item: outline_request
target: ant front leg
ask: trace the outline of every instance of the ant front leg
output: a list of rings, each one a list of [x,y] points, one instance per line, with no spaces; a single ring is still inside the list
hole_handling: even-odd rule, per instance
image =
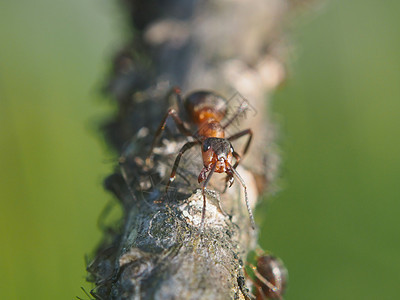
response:
[[[207,177],[206,173],[208,170],[207,166],[203,168],[199,176],[199,183],[203,181],[204,181],[202,188],[203,204],[201,221],[200,228],[200,232],[203,232],[204,226],[205,217],[206,207],[206,199],[205,190],[216,168],[217,164],[216,162],[212,167]]]
[[[198,183],[200,183],[204,181],[207,177],[207,172],[210,170],[206,167],[203,167],[203,168],[200,173],[198,177]]]
[[[248,139],[245,145],[242,155],[243,157],[247,152],[249,147],[253,136],[253,133],[251,129],[246,129],[229,137],[228,140],[231,141],[235,140],[243,136],[248,135],[249,135]]]
[[[229,188],[233,185],[234,181],[234,177],[232,172],[228,170],[225,172],[227,173],[225,185],[224,189],[222,193],[225,193],[229,185]],[[235,151],[233,151],[232,154],[233,156],[236,160],[235,164],[233,166],[234,170],[238,166],[241,159],[240,155]]]
[[[181,133],[187,136],[192,136],[192,133],[185,126],[183,122],[180,118],[177,112],[172,108],[170,108],[162,120],[162,121],[155,134],[153,141],[146,159],[148,163],[150,159],[154,148],[161,134],[165,129],[166,124],[168,117],[172,117],[177,127]]]
[[[167,183],[165,192],[167,193],[170,185],[175,179],[176,175],[176,171],[179,165],[180,160],[183,154],[188,150],[199,143],[199,141],[194,141],[192,142],[188,142],[182,146],[175,160],[174,164],[168,183]]]

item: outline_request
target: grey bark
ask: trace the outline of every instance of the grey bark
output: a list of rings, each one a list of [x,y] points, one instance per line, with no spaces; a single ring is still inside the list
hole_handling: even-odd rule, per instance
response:
[[[146,155],[160,120],[170,106],[176,105],[171,97],[165,97],[172,86],[180,86],[184,94],[196,89],[214,90],[234,102],[245,99],[249,105],[249,114],[231,127],[231,132],[251,127],[255,134],[250,150],[238,170],[248,186],[250,203],[253,210],[260,195],[271,188],[279,160],[274,150],[274,128],[269,119],[269,95],[285,78],[286,48],[283,27],[284,21],[291,7],[290,2],[281,0],[171,1],[147,1],[125,1],[124,6],[131,17],[134,30],[132,41],[116,56],[112,73],[106,91],[118,104],[118,114],[103,127],[107,140],[121,156],[120,167],[105,182],[106,188],[115,194],[122,206],[123,216],[118,228],[106,230],[104,240],[98,249],[95,258],[88,266],[90,279],[96,286],[92,293],[98,299],[243,299],[247,297],[243,266],[247,253],[256,246],[257,231],[251,229],[242,191],[238,181],[224,194],[220,193],[224,176],[215,174],[207,195],[206,223],[203,234],[198,233],[203,202],[197,179],[202,166],[199,149],[195,147],[185,155],[169,194],[164,195],[164,186],[177,152],[187,138],[177,133],[172,124],[168,124],[168,128],[154,151],[154,159],[150,164],[145,162]],[[242,145],[240,140],[234,146],[240,151]],[[223,214],[218,201],[227,213]]]

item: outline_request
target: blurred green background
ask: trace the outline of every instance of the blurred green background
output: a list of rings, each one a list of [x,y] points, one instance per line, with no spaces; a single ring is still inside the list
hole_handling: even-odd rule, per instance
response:
[[[400,277],[400,186],[398,182],[400,169],[400,38],[400,2],[390,1],[355,0],[329,3],[316,12],[301,17],[293,26],[296,49],[291,78],[283,89],[275,95],[274,110],[281,127],[280,142],[283,154],[282,180],[283,191],[259,207],[257,215],[258,223],[263,224],[261,245],[284,259],[290,273],[290,284],[286,299],[397,299],[398,284]],[[0,226],[1,237],[0,258],[0,299],[72,299],[76,296],[85,297],[80,287],[91,288],[85,281],[84,253],[90,253],[101,237],[96,222],[101,210],[111,197],[101,187],[102,180],[112,170],[111,155],[102,143],[95,127],[114,110],[98,93],[108,68],[111,56],[120,46],[126,26],[118,8],[105,1],[3,1],[0,5]]]
[[[96,128],[104,118],[112,113],[112,109],[98,93],[110,64],[110,56],[121,45],[123,26],[119,10],[106,1],[53,1],[49,0],[27,1],[1,1],[0,8],[0,209],[1,246],[0,251],[0,299],[76,299],[75,295],[85,298],[80,286],[90,290],[90,285],[85,283],[86,278],[84,255],[91,252],[99,241],[100,233],[96,224],[100,212],[112,197],[102,189],[102,180],[112,171],[111,155],[107,151]]]

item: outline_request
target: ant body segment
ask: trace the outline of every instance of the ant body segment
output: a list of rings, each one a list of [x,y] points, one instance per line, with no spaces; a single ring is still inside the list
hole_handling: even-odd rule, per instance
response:
[[[221,122],[227,114],[227,100],[212,91],[198,91],[190,93],[183,101],[179,89],[175,88],[173,92],[176,96],[180,104],[185,110],[191,123],[197,127],[197,132],[193,134],[186,126],[179,116],[176,110],[170,108],[164,117],[156,133],[148,155],[149,160],[159,137],[165,128],[168,117],[172,117],[180,132],[186,136],[194,137],[194,141],[190,141],[184,144],[180,150],[175,160],[165,192],[167,193],[170,185],[174,180],[179,163],[183,154],[196,145],[201,145],[203,168],[198,177],[198,182],[203,183],[202,187],[203,203],[201,223],[200,227],[202,232],[204,226],[206,202],[205,190],[214,172],[227,174],[225,190],[233,184],[235,176],[243,187],[245,195],[245,201],[253,229],[255,228],[255,224],[248,200],[247,188],[243,179],[236,170],[241,157],[233,148],[231,141],[235,140],[248,134],[248,139],[245,145],[242,155],[246,154],[253,136],[252,129],[247,129],[239,132],[227,138],[225,136],[225,128],[230,125],[238,113],[232,116],[224,126]],[[232,158],[236,160],[232,166]]]
[[[285,267],[282,261],[274,256],[269,254],[263,253],[257,257],[256,266],[250,265],[253,271],[255,277],[254,284],[256,288],[256,300],[275,299],[283,299],[282,297],[285,291],[288,275],[287,269]]]

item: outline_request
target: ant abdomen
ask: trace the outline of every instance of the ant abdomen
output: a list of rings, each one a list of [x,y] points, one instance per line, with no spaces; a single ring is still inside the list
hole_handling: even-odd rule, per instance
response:
[[[190,118],[194,123],[199,124],[211,118],[212,118],[219,122],[224,118],[227,112],[227,100],[214,92],[210,91],[197,91],[190,94],[185,98],[184,103],[185,109],[189,115]]]

